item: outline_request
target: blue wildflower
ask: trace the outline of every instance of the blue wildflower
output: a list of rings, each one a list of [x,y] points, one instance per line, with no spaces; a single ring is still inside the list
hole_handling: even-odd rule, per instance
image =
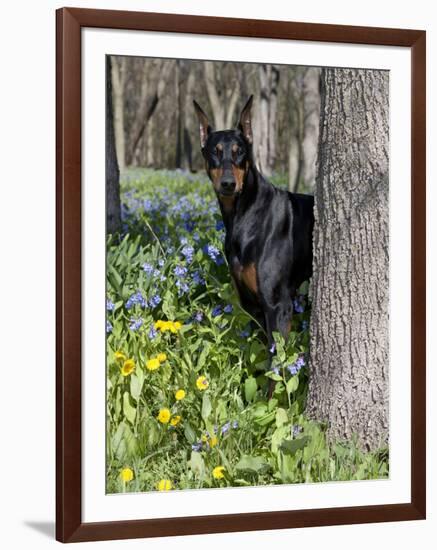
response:
[[[239,425],[238,421],[234,420],[236,421],[233,421],[232,426],[233,429],[238,429]]]
[[[272,372],[277,375],[279,375],[280,371],[279,367],[277,366],[272,366],[271,368],[271,372]]]
[[[304,311],[304,307],[303,303],[302,298],[303,297],[299,296],[293,300],[293,304],[294,310],[296,313],[303,313]]]
[[[158,265],[159,267],[163,267],[165,262],[163,259],[159,259],[158,261]]]
[[[192,445],[192,450],[196,452],[197,452],[201,451],[202,447],[202,442],[200,441]]]
[[[130,321],[129,329],[133,331],[137,331],[143,324],[143,319],[141,318],[131,318]]]
[[[187,294],[189,291],[189,287],[187,283],[179,279],[177,279],[175,284],[178,289],[178,295],[181,296],[184,294]]]
[[[287,369],[292,376],[296,375],[303,367],[305,365],[305,361],[303,357],[301,356],[292,364],[287,366]]]
[[[174,273],[177,277],[184,278],[185,278],[188,272],[187,268],[183,266],[177,265],[174,269]]]
[[[190,233],[194,230],[195,224],[193,221],[185,221],[183,225],[184,225],[185,230]]]
[[[203,319],[203,312],[201,311],[199,311],[194,314],[193,319],[197,322],[201,322]]]
[[[142,266],[142,268],[146,274],[150,275],[154,272],[154,268],[151,264],[146,262]]]
[[[190,263],[193,261],[194,253],[194,249],[192,246],[188,245],[187,245],[182,248],[181,252],[187,262]]]
[[[153,296],[149,300],[149,304],[151,308],[154,308],[158,306],[161,301],[161,297],[157,294]]]
[[[230,422],[226,422],[221,428],[221,434],[224,435],[229,431],[231,424]]]
[[[239,336],[242,338],[246,338],[250,335],[250,331],[247,329],[243,329],[245,330],[240,331]]]
[[[222,309],[220,305],[218,305],[214,307],[212,311],[212,317],[216,317],[222,314]]]
[[[221,220],[220,220],[216,222],[216,226],[215,227],[217,231],[220,231],[224,229],[224,222]]]
[[[106,307],[107,311],[113,311],[115,307],[115,304],[109,299],[107,299],[106,302]]]
[[[224,313],[228,313],[226,314],[232,313],[233,309],[233,308],[232,304],[229,304],[224,307]]]
[[[276,344],[277,343],[273,342],[269,350],[270,353],[273,354],[275,353],[276,349]]]
[[[112,332],[113,328],[112,324],[107,320],[106,323],[106,333],[108,333],[108,334]]]
[[[196,270],[193,274],[192,276],[193,282],[197,285],[204,285],[205,283],[205,281],[201,275],[200,271]]]
[[[214,245],[208,244],[204,247],[204,249],[205,253],[218,265],[222,264],[223,263],[223,259],[219,250]]]
[[[140,305],[140,307],[145,308],[147,307],[147,302],[140,291],[137,291],[137,292],[131,295],[126,302],[126,306],[125,304],[126,309],[130,309],[134,306],[136,305]]]
[[[294,425],[292,428],[292,431],[293,437],[297,437],[303,430],[302,426],[298,425]]]
[[[155,324],[152,324],[149,330],[148,335],[149,339],[153,340],[157,336],[158,332],[154,325]]]
[[[307,320],[303,320],[301,324],[302,331],[306,331],[309,327],[309,324]]]

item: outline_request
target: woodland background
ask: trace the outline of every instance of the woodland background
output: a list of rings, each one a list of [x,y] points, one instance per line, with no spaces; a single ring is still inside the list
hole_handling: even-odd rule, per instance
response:
[[[197,121],[192,104],[193,98],[201,105],[216,130],[235,127],[242,106],[250,95],[254,94],[253,118],[255,159],[263,173],[268,177],[274,173],[286,182],[291,191],[312,190],[314,185],[320,109],[320,68],[243,63],[156,59],[111,56],[115,139],[120,172],[127,166],[187,170],[194,172],[204,169],[199,147]]]

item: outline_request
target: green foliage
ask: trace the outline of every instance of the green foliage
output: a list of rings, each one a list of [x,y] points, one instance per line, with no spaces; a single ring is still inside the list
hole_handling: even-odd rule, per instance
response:
[[[362,453],[354,442],[327,444],[324,427],[307,419],[304,414],[308,377],[305,361],[309,342],[308,325],[309,317],[308,284],[300,289],[304,311],[294,315],[291,334],[286,344],[276,333],[276,353],[272,371],[266,372],[267,356],[264,334],[240,307],[229,279],[228,269],[222,255],[223,231],[220,227],[220,217],[210,185],[202,177],[166,172],[137,171],[128,173],[121,185],[124,217],[124,235],[109,237],[107,250],[107,492],[156,490],[160,480],[169,480],[175,489],[382,478],[388,475],[388,452]],[[130,468],[134,473],[132,481],[122,481],[120,475],[122,468]],[[266,399],[270,378],[276,382],[272,400]]]

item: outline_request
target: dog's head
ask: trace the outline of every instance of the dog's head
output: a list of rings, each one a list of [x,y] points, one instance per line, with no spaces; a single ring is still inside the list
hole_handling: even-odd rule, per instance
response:
[[[208,118],[197,102],[193,101],[196,113],[199,121],[201,150],[205,161],[207,173],[213,184],[216,193],[222,201],[233,197],[242,191],[245,177],[249,169],[252,156],[252,144],[251,109],[253,96],[251,96],[242,110],[236,129],[214,131],[209,123]]]

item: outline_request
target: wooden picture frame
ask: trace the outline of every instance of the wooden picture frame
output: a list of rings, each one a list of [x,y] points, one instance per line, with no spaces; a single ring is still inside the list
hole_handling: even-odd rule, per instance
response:
[[[70,542],[273,529],[316,526],[424,519],[426,507],[425,394],[425,105],[426,35],[424,31],[225,18],[69,8],[61,8],[56,13],[57,48],[56,61],[56,120],[57,265],[57,292],[56,449],[56,539],[63,542]],[[81,252],[82,248],[81,213],[81,29],[86,27],[248,37],[387,46],[402,46],[411,50],[412,72],[411,106],[412,178],[411,306],[412,310],[411,343],[411,501],[399,504],[234,514],[190,517],[188,522],[184,517],[89,523],[82,522],[81,426],[83,421],[81,406]]]

